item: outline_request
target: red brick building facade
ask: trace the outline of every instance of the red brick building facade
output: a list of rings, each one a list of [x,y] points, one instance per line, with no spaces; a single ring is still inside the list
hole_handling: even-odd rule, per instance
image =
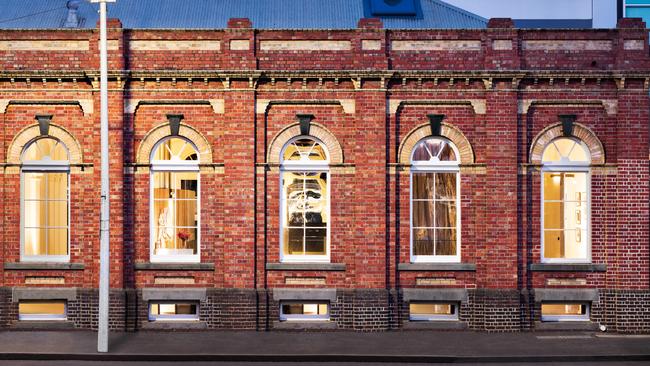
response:
[[[124,30],[118,20],[109,21],[109,108],[111,152],[111,328],[120,329],[171,327],[238,329],[331,328],[365,330],[444,328],[501,331],[566,328],[587,330],[602,325],[619,332],[650,332],[649,155],[649,52],[646,25],[633,19],[622,19],[615,30],[517,30],[508,19],[494,19],[482,30],[385,30],[377,19],[362,19],[355,30],[257,30],[247,19],[232,19],[224,30]],[[0,202],[0,326],[6,328],[61,325],[96,328],[99,232],[99,117],[98,30],[4,30],[0,32],[0,187],[3,198]],[[281,248],[295,239],[283,221],[293,196],[286,194],[287,146],[300,137],[319,142],[327,158],[302,185],[319,184],[323,191],[311,197],[328,206],[321,220],[326,255],[300,260]],[[155,172],[169,168],[191,171],[200,178],[180,180],[180,190],[198,192],[189,202],[198,206],[192,224],[198,233],[185,240],[176,230],[171,236],[189,258],[155,260],[159,232],[155,223],[167,220],[154,205]],[[29,204],[65,205],[65,200],[29,200],[31,175],[52,168],[48,158],[37,164],[26,160],[31,145],[45,137],[64,145],[68,154],[61,166],[68,183],[68,224],[30,227]],[[429,223],[430,229],[412,230],[418,168],[456,181],[455,200],[430,199],[431,205],[454,206],[446,224]],[[547,167],[549,181],[586,179],[586,191],[577,192],[570,211],[562,209],[576,227],[556,229],[544,224],[544,206],[550,213],[555,202],[541,196]],[[47,231],[50,239],[67,230],[69,246],[61,258],[29,257],[29,230]],[[547,148],[562,138],[585,150],[584,164],[566,173],[545,161]],[[65,303],[65,322],[20,320],[20,305],[54,300]],[[154,153],[169,136],[191,143],[194,153],[176,166],[156,167]],[[185,322],[156,321],[151,305],[191,303],[197,319]],[[295,321],[282,304],[324,304],[327,322]],[[413,152],[428,138],[453,146],[453,158],[433,157],[420,166]],[[411,237],[436,231],[452,248],[437,261],[436,252],[414,259],[430,242],[442,246],[443,239],[431,239],[419,250]],[[542,241],[554,235],[572,241],[582,254],[545,254]],[[450,306],[454,309],[424,322],[415,318],[413,304]],[[579,311],[541,317],[543,304],[580,307]],[[442,170],[426,170],[429,162],[441,163]],[[313,244],[304,233],[304,249]]]

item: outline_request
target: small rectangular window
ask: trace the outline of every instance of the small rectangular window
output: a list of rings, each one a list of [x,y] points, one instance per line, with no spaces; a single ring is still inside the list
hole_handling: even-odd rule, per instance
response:
[[[413,302],[409,304],[409,317],[411,321],[427,321],[450,320],[458,320],[458,304],[454,303],[435,303]]]
[[[190,302],[151,302],[149,308],[149,321],[164,320],[180,320],[184,321],[199,320],[198,303]]]
[[[329,320],[329,302],[282,302],[280,308],[280,320],[283,321],[299,320],[303,321],[316,320],[322,321],[323,320]]]
[[[561,321],[589,321],[589,308],[588,304],[582,303],[542,303],[541,308],[541,320],[546,322]]]
[[[45,301],[37,300],[39,301],[26,300],[19,302],[19,320],[23,321],[36,320],[67,320],[66,300],[49,300]]]

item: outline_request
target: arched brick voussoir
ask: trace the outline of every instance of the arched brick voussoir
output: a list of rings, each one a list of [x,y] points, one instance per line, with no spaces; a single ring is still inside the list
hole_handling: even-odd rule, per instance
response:
[[[331,132],[323,126],[317,123],[312,122],[310,126],[310,136],[315,137],[323,143],[327,149],[329,154],[330,164],[342,164],[344,161],[343,151],[339,142]],[[279,164],[280,162],[282,150],[286,143],[293,138],[301,135],[299,123],[294,123],[279,132],[271,141],[267,155],[267,162],[271,164]]]
[[[7,151],[6,160],[7,164],[20,164],[22,152],[27,144],[36,138],[41,137],[39,125],[34,123],[20,131],[14,138],[10,144]],[[74,165],[83,163],[83,155],[81,146],[76,138],[72,134],[62,127],[55,124],[49,124],[48,136],[54,138],[62,142],[66,147],[68,151],[70,164]]]
[[[561,122],[547,127],[540,132],[532,141],[529,154],[530,164],[542,165],[542,155],[547,145],[552,141],[557,138],[564,136]],[[573,133],[573,137],[578,138],[586,144],[589,150],[591,158],[591,164],[596,165],[602,165],[606,162],[604,148],[601,142],[593,131],[587,127],[578,123],[574,123]]]
[[[473,164],[475,160],[473,149],[467,138],[459,129],[452,125],[447,123],[442,123],[441,128],[440,135],[451,141],[460,152],[460,164]],[[424,138],[432,136],[430,126],[428,123],[417,126],[406,135],[399,148],[398,161],[401,164],[410,164],[410,158],[415,145]]]
[[[155,145],[162,139],[170,136],[170,123],[164,123],[154,128],[145,135],[138,148],[136,155],[136,162],[139,164],[146,165],[150,164],[150,156]],[[178,135],[187,139],[195,145],[199,154],[199,164],[213,164],[213,156],[211,147],[209,142],[203,135],[193,128],[186,124],[181,123]]]

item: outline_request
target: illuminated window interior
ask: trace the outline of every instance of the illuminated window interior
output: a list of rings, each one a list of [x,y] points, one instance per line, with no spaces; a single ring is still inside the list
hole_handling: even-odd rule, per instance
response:
[[[412,155],[411,202],[411,227],[412,261],[454,261],[459,260],[458,222],[459,218],[458,205],[459,205],[458,188],[459,170],[456,152],[449,141],[439,138],[428,138],[419,142],[415,147]]]
[[[53,260],[66,260],[69,253],[68,245],[69,227],[69,220],[68,216],[69,208],[69,172],[68,151],[60,141],[50,138],[41,138],[29,144],[23,153],[21,170],[22,178],[22,230],[23,258],[48,261]]]
[[[198,303],[188,302],[151,302],[149,308],[149,320],[198,320],[199,317],[198,312]]]
[[[436,303],[412,302],[409,305],[409,314],[410,320],[419,321],[449,320],[458,320],[458,305],[455,303]]]
[[[152,215],[152,235],[154,260],[166,257],[172,260],[194,260],[198,255],[198,240],[199,216],[198,212],[199,182],[198,154],[194,146],[189,142],[180,138],[169,138],[158,144],[152,155]]]
[[[542,321],[582,321],[589,320],[589,308],[588,304],[582,303],[542,303],[541,308]]]
[[[545,170],[543,174],[543,234],[544,250],[543,255],[545,259],[587,260],[589,255],[588,237],[589,217],[589,204],[588,190],[589,174],[586,169],[589,164],[589,156],[586,147],[581,142],[568,138],[560,138],[550,143],[544,151],[543,160]]]
[[[313,302],[309,303],[289,302],[283,302],[281,305],[280,320],[329,320],[329,303],[325,302]]]
[[[327,154],[325,148],[317,141],[307,138],[301,138],[291,141],[285,148],[283,154],[282,191],[283,189],[282,242],[284,259],[305,260],[310,259],[319,260],[326,259],[328,243],[329,209],[329,175],[327,171]]]
[[[66,320],[66,302],[63,300],[50,300],[46,301],[34,300],[19,301],[19,320]]]

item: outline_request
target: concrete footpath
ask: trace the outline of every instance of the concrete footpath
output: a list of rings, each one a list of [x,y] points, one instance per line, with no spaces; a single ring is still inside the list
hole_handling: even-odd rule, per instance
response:
[[[650,335],[621,335],[605,333],[545,332],[505,333],[402,331],[373,333],[341,332],[269,332],[235,331],[169,332],[143,331],[133,333],[111,333],[109,353],[100,354],[96,352],[97,333],[88,331],[0,331],[0,360],[167,361],[225,361],[308,362],[441,362],[451,363],[466,362],[585,362],[608,361],[650,361]]]

